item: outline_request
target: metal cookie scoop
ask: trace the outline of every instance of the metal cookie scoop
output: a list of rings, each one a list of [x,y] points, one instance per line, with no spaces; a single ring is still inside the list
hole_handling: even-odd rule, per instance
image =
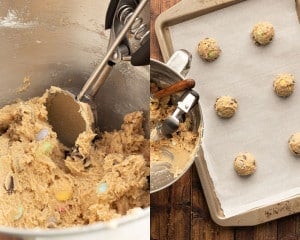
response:
[[[184,97],[181,101],[178,102],[177,107],[173,114],[169,117],[166,119],[153,130],[151,132],[150,139],[153,141],[157,141],[161,139],[162,138],[170,138],[174,132],[178,129],[180,121],[182,117],[182,115],[188,113],[198,102],[199,98],[199,94],[193,90],[190,90]]]
[[[79,134],[85,131],[88,123],[82,114],[81,105],[75,99],[74,95],[73,95],[67,91],[56,91],[58,92],[49,93],[49,96],[47,100],[46,106],[48,113],[48,120],[57,134],[58,139],[65,145],[69,147],[73,146]]]
[[[89,122],[83,113],[86,108],[84,104],[79,102],[82,101],[89,104],[94,114],[94,121],[97,121],[95,104],[93,100],[99,89],[106,80],[115,64],[123,60],[130,60],[132,65],[139,66],[149,64],[150,59],[149,44],[149,32],[147,29],[147,25],[143,23],[143,19],[139,16],[149,0],[143,0],[139,1],[133,0],[113,0],[111,3],[107,13],[107,17],[113,17],[112,24],[107,27],[111,29],[111,35],[108,49],[104,58],[88,79],[77,96],[67,91],[61,91],[53,92],[47,100],[46,106],[48,113],[48,119],[54,130],[57,134],[59,140],[65,145],[69,147],[73,147],[79,134],[87,129]],[[134,37],[130,36],[134,33]],[[132,39],[129,41],[126,39]]]

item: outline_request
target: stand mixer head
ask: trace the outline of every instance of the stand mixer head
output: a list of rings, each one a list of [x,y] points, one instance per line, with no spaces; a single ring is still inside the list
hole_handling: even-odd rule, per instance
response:
[[[103,60],[92,74],[83,87],[77,98],[79,101],[85,98],[89,100],[93,99],[101,86],[107,78],[113,66],[121,61],[130,61],[135,66],[139,66],[148,65],[150,62],[150,37],[149,24],[145,23],[144,18],[139,15],[143,12],[144,17],[149,18],[147,11],[143,11],[148,3],[149,6],[149,0],[143,0],[139,1],[135,0],[111,0],[106,17],[105,29],[111,29],[110,35],[110,39],[107,53]]]

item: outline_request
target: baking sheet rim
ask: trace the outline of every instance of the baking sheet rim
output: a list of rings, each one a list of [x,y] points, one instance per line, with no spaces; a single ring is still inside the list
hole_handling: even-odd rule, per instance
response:
[[[169,27],[177,24],[191,19],[198,16],[206,14],[210,12],[230,6],[247,0],[217,0],[213,3],[209,3],[193,2],[193,4],[199,5],[195,8],[190,9],[190,0],[181,0],[181,1],[166,11],[160,14],[155,21],[155,31],[164,61],[165,63],[170,58],[174,51],[171,38],[169,31]]]

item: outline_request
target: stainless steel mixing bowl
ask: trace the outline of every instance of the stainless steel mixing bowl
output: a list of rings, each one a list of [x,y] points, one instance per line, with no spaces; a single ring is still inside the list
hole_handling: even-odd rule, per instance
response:
[[[13,102],[16,98],[20,98],[25,100],[34,96],[39,96],[52,85],[61,87],[77,93],[106,52],[109,37],[109,33],[104,30],[105,14],[109,0],[75,0],[71,1],[51,0],[1,0],[0,5],[0,61],[1,65],[0,72],[0,106]],[[125,62],[115,67],[111,75],[99,92],[95,100],[98,110],[99,129],[104,130],[111,130],[120,128],[124,114],[141,109],[148,117],[149,99],[149,68],[145,67],[134,68]],[[150,231],[150,210],[148,208],[108,223],[98,223],[93,225],[66,229],[40,230],[26,230],[0,226],[0,232],[18,235],[25,239],[88,239],[149,239]],[[19,91],[24,79],[29,79],[30,85],[25,92]]]
[[[172,164],[164,162],[159,162],[151,163],[150,176],[151,180],[150,187],[150,192],[153,193],[163,189],[169,186],[179,179],[189,168],[192,164],[197,156],[201,141],[202,137],[202,132],[203,126],[201,109],[198,103],[196,106],[194,106],[188,114],[189,114],[192,121],[192,131],[199,134],[196,142],[195,147],[191,153],[189,159],[181,159],[186,162],[186,163],[180,174],[174,175],[171,170],[172,168]],[[183,80],[188,72],[190,67],[191,58],[191,54],[185,50],[179,50],[174,53],[166,64],[152,59],[150,64],[151,66],[151,82],[155,83],[159,86],[163,88],[173,84],[174,83]],[[172,101],[175,106],[179,99],[184,93],[181,92],[172,96]]]

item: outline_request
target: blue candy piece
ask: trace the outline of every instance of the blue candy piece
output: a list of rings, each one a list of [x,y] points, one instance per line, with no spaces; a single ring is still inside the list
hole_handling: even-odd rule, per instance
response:
[[[106,192],[108,188],[108,184],[105,182],[101,182],[103,183],[98,184],[97,188],[97,192],[98,194],[102,194]]]
[[[48,129],[44,128],[40,130],[40,131],[36,136],[36,140],[39,141],[43,140],[44,139],[48,136],[49,132]]]

